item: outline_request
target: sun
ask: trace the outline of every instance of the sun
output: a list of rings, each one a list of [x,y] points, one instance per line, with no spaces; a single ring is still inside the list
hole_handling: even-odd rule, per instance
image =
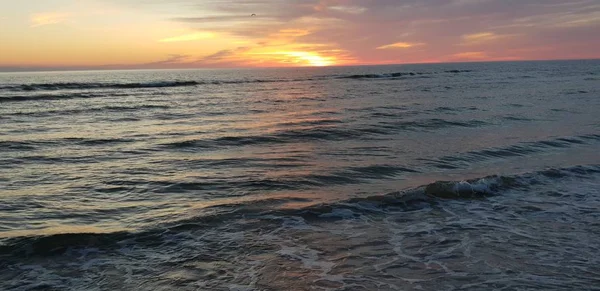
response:
[[[313,52],[285,52],[285,55],[296,59],[296,62],[300,64],[305,64],[311,66],[331,66],[335,63],[332,57],[325,57]]]
[[[258,59],[265,63],[276,65],[309,66],[320,67],[336,65],[336,60],[334,56],[324,56],[316,52],[302,51],[274,51],[270,52],[251,53],[254,59]]]

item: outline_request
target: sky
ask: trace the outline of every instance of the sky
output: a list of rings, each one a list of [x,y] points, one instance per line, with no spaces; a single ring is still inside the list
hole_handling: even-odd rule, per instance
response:
[[[600,59],[600,0],[266,0],[0,0],[0,70],[47,69],[117,69],[318,66],[454,62],[565,59]]]

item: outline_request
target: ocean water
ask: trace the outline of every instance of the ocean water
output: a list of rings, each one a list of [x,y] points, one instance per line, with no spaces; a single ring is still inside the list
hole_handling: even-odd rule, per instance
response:
[[[0,290],[600,290],[600,60],[579,61],[482,63],[279,69],[127,71],[1,73],[0,82]]]

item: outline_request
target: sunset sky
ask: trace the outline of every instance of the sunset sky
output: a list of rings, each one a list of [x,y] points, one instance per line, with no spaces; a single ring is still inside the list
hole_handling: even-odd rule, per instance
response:
[[[25,69],[85,69],[180,68],[282,66],[313,66],[476,61],[600,58],[600,0],[299,0],[19,0],[0,0],[0,70]]]

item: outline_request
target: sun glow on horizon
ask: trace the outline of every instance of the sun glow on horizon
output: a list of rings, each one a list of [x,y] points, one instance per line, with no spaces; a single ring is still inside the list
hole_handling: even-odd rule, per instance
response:
[[[269,66],[286,65],[309,66],[320,67],[336,65],[337,63],[335,57],[331,56],[324,56],[316,52],[302,51],[277,51],[273,52],[250,53],[250,55],[259,60],[261,64]]]
[[[295,58],[295,63],[302,64],[307,64],[311,66],[323,67],[324,66],[330,66],[335,64],[334,57],[327,57],[319,55],[318,53],[312,52],[293,51],[291,52],[282,52],[283,55]]]

